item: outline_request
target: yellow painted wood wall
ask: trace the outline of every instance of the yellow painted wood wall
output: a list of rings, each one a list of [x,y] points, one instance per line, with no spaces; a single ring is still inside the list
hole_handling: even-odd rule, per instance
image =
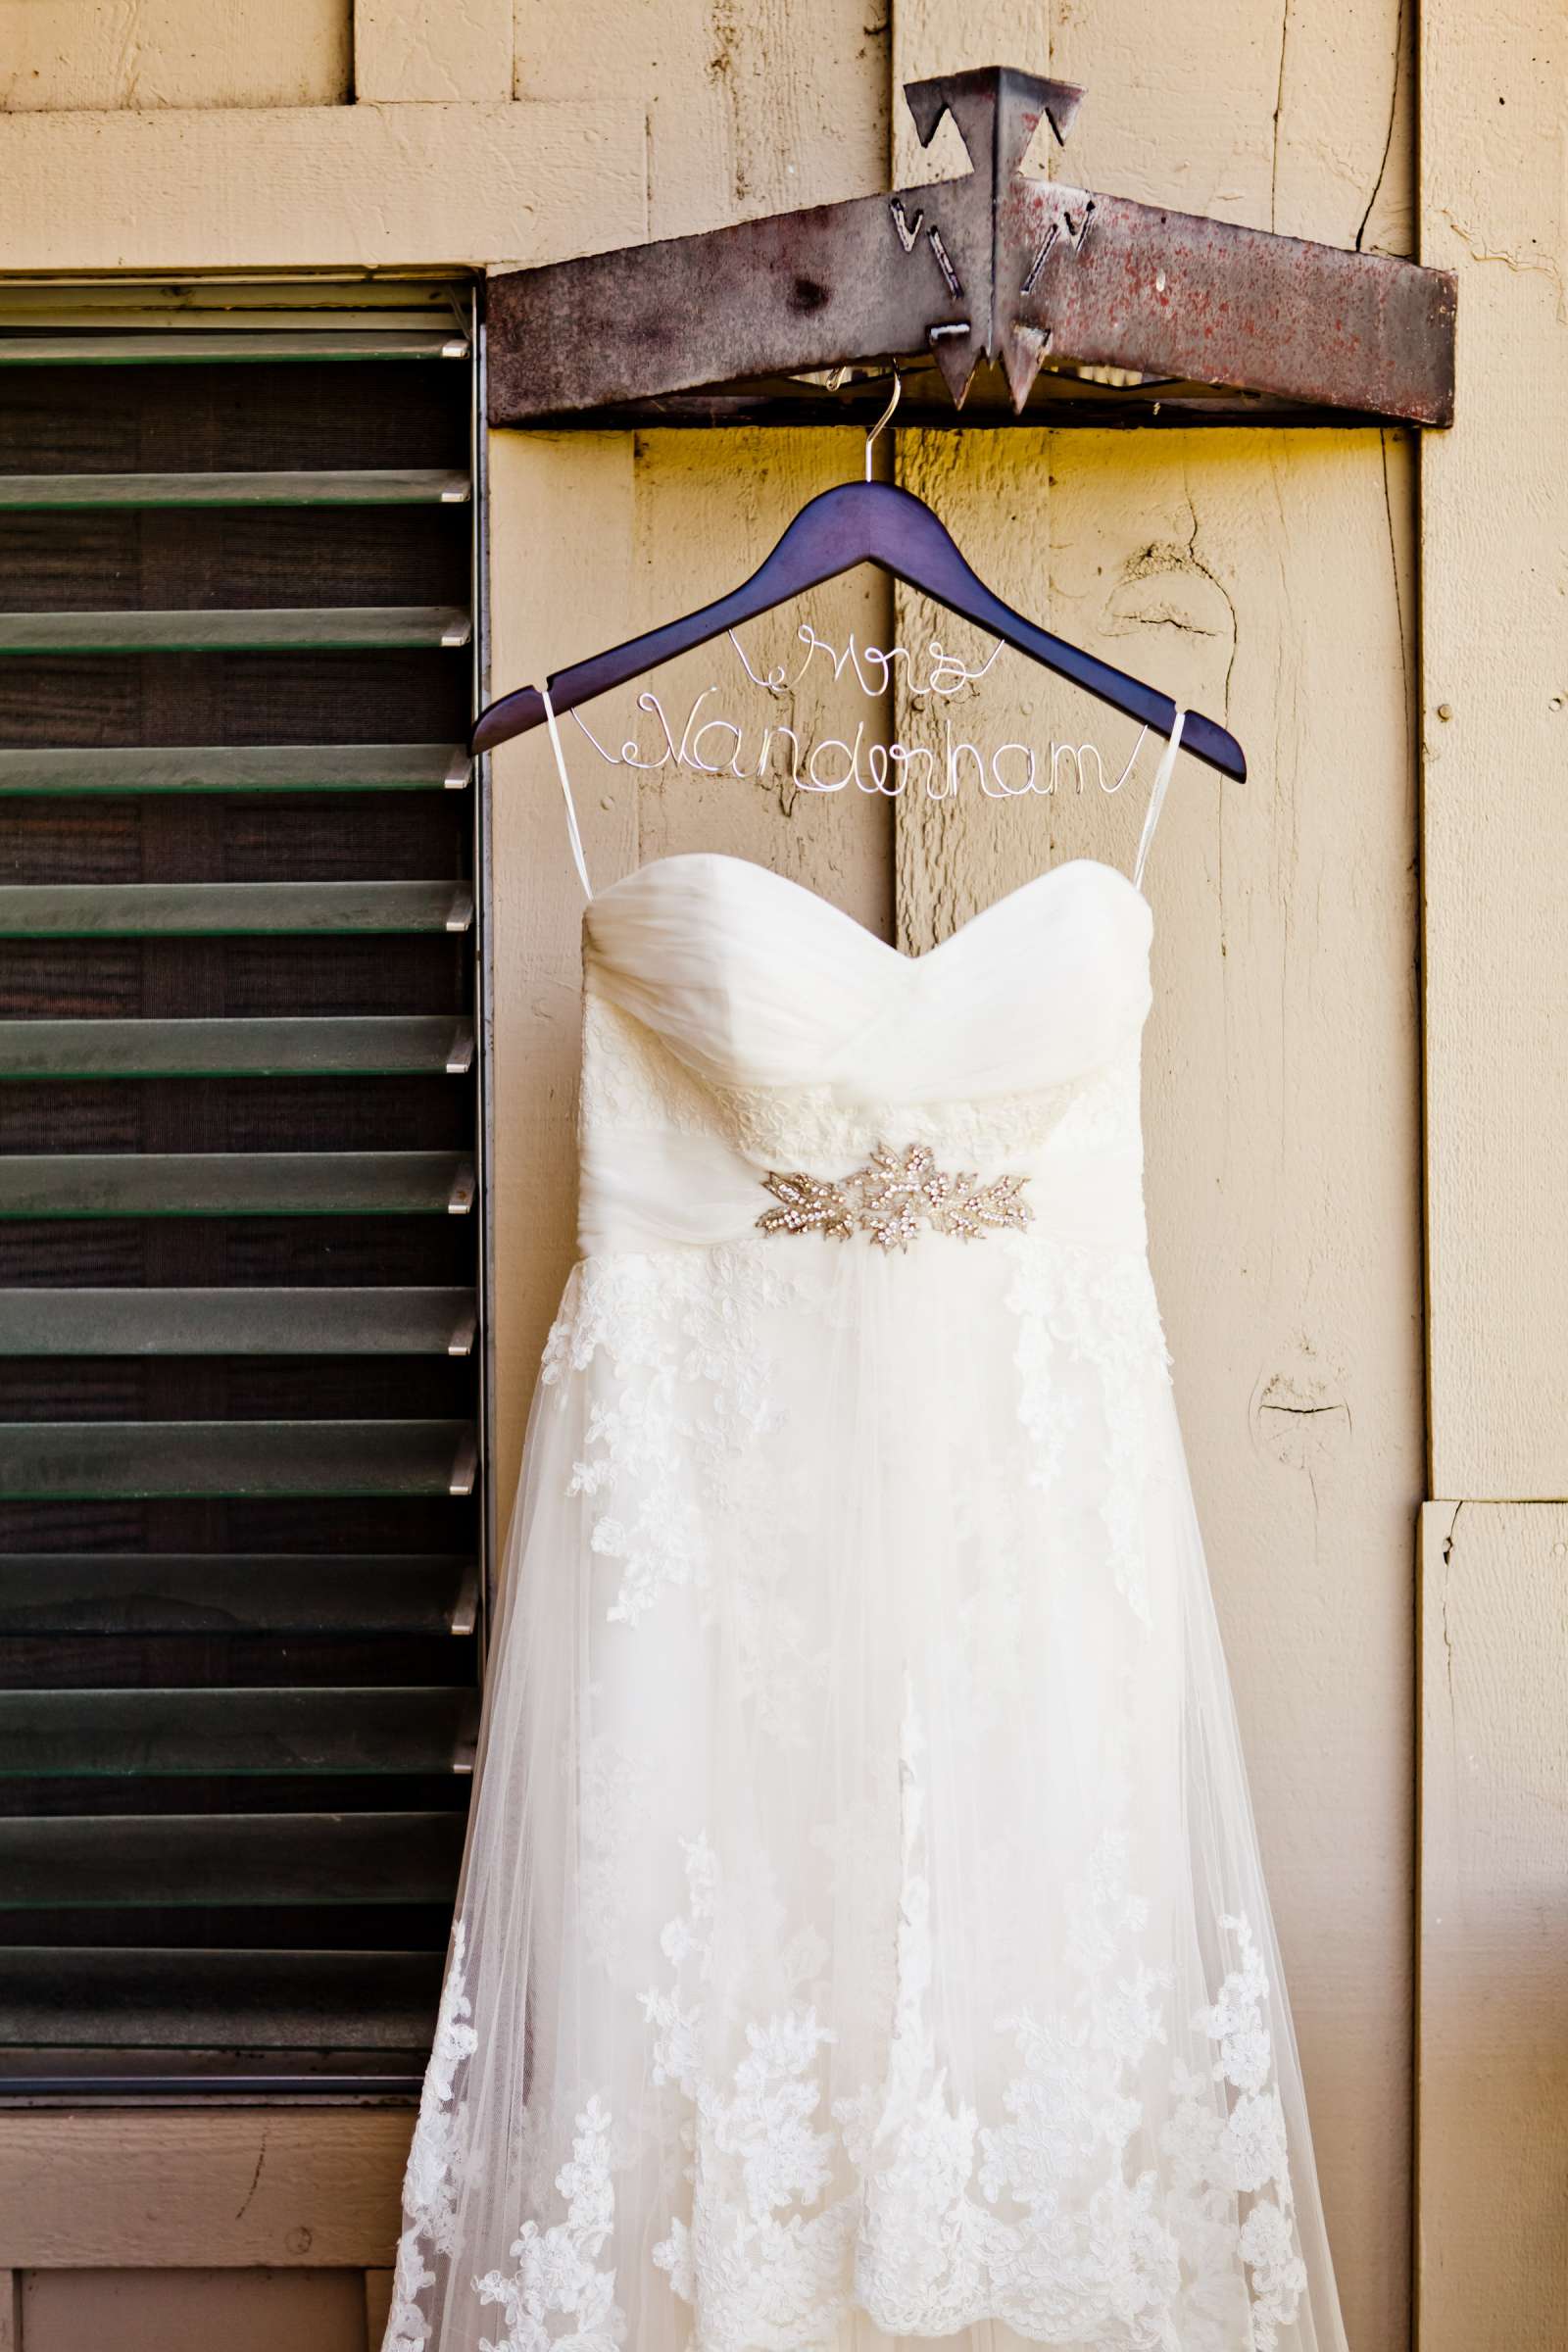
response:
[[[519,265],[877,188],[913,162],[898,83],[956,64],[1013,62],[1089,86],[1064,170],[1092,186],[1461,270],[1460,426],[1447,438],[1357,433],[897,435],[890,465],[937,503],[999,588],[1073,637],[1229,719],[1252,760],[1243,790],[1184,762],[1152,864],[1156,990],[1145,1082],[1153,1254],[1293,1991],[1353,2352],[1396,2352],[1409,2341],[1416,2245],[1424,2352],[1545,2352],[1568,2297],[1562,2064],[1568,1769],[1561,1729],[1566,1266],[1562,1250],[1564,565],[1562,30],[1555,0],[1513,0],[1509,14],[1405,0],[0,0],[0,272]],[[74,2344],[352,2352],[378,2339],[406,2117],[249,2110],[222,2116],[0,2116],[1,2352]],[[806,494],[859,467],[858,436],[779,434],[491,436],[494,683],[518,683],[726,585],[762,553]],[[669,848],[723,846],[782,866],[912,951],[1047,862],[1082,852],[1130,861],[1142,804],[1121,798],[937,809],[682,779],[662,787],[605,767],[584,793],[588,858],[605,877]],[[535,1362],[570,1251],[578,905],[553,780],[535,739],[496,760],[500,1481],[514,1477]],[[1118,736],[1018,662],[982,706],[988,734]],[[918,635],[928,615],[867,575],[816,601],[818,626]],[[1412,2230],[1418,1690],[1424,1780],[1420,2229]],[[710,679],[698,657],[668,680],[672,701]],[[1427,1672],[1417,1684],[1417,1519]]]
[[[1421,2352],[1544,2352],[1568,2340],[1568,1266],[1564,1138],[1568,1107],[1568,237],[1563,162],[1568,99],[1568,17],[1519,0],[1500,13],[1424,0],[1420,51],[1422,259],[1459,272],[1458,403],[1464,429],[1431,439],[1421,456],[1424,1020],[1427,1108],[1429,1506],[1421,1516],[1420,2272]]]

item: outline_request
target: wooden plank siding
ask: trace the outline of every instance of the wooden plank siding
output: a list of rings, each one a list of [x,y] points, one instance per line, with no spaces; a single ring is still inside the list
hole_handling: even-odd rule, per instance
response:
[[[1563,1831],[1568,1805],[1568,1503],[1431,1502],[1422,1513],[1422,1647],[1420,1953],[1420,2352],[1513,2352],[1560,2342],[1568,2287],[1568,1857]]]
[[[199,2114],[153,2109],[59,2113],[9,2111],[0,2130],[0,2269],[37,2270],[384,2268],[390,2264],[397,2237],[398,2192],[412,2125],[407,2110],[274,2106],[220,2109]]]
[[[1563,952],[1568,806],[1563,787],[1568,700],[1564,632],[1568,414],[1568,219],[1561,200],[1566,34],[1561,10],[1529,3],[1492,12],[1432,0],[1420,8],[1420,259],[1458,274],[1457,425],[1421,446],[1423,1004],[1428,1130],[1426,1180],[1431,1502],[1423,1512],[1418,2309],[1419,2352],[1500,2352],[1561,2344],[1568,2302],[1568,1254],[1567,1250],[1568,958]]]
[[[1561,198],[1566,31],[1561,12],[1521,5],[1496,17],[1443,0],[1422,9],[1422,260],[1458,272],[1457,428],[1423,443],[1421,521],[1425,778],[1422,853],[1428,1114],[1433,1144],[1428,1172],[1432,1495],[1554,1500],[1568,1494],[1568,1165],[1562,1149],[1568,1026],[1568,956],[1563,953],[1563,877],[1568,868],[1568,657],[1564,643],[1568,416],[1568,217]]]

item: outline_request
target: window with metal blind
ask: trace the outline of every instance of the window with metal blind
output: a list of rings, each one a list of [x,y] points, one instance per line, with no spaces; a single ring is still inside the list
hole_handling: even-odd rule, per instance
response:
[[[481,953],[485,817],[465,748],[477,683],[476,331],[469,284],[453,282],[0,290],[0,2097],[74,2098],[99,2090],[405,2092],[416,2085],[432,2024],[472,1765],[487,1553]]]

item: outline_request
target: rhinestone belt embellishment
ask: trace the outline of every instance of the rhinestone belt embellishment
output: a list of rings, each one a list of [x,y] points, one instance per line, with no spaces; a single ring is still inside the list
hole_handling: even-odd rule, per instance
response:
[[[1026,1176],[1004,1175],[982,1185],[974,1174],[939,1171],[932,1151],[924,1145],[910,1144],[901,1154],[879,1144],[864,1166],[840,1179],[819,1179],[801,1172],[767,1172],[762,1183],[778,1203],[757,1219],[758,1229],[768,1234],[819,1233],[840,1240],[864,1231],[881,1250],[905,1250],[921,1227],[966,1240],[985,1238],[991,1231],[1022,1228],[1032,1221],[1033,1207],[1020,1197]]]

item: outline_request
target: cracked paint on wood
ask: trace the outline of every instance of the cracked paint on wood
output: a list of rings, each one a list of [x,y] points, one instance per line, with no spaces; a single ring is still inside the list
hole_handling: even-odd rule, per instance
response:
[[[844,0],[516,0],[516,94],[541,101],[577,100],[588,89],[606,103],[626,102],[646,110],[648,130],[648,236],[665,237],[703,230],[739,220],[884,189],[890,107],[886,17],[873,0],[851,6]],[[579,250],[607,250],[618,240],[597,232]]]
[[[1422,447],[1425,983],[1431,1155],[1428,1196],[1432,1493],[1546,1500],[1568,1493],[1568,1253],[1560,1244],[1568,1214],[1563,1140],[1568,1051],[1568,958],[1563,952],[1564,872],[1568,870],[1568,222],[1563,174],[1563,92],[1568,31],[1562,13],[1521,5],[1495,19],[1444,0],[1423,9],[1422,259],[1459,272],[1458,429]]]

